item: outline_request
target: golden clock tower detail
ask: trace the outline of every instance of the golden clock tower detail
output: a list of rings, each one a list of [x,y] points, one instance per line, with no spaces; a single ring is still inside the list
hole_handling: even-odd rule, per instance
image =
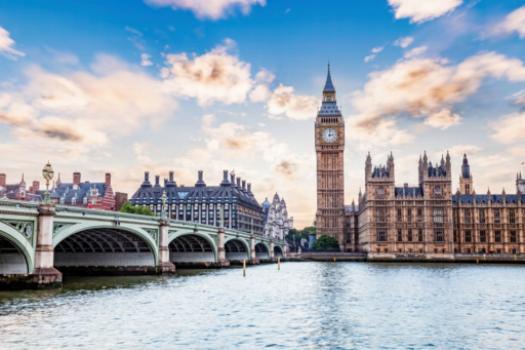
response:
[[[328,235],[337,239],[340,246],[344,247],[344,155],[345,137],[344,120],[336,102],[336,92],[332,82],[330,71],[330,65],[328,65],[327,79],[323,91],[323,101],[315,122],[315,138],[317,165],[317,205],[316,220],[317,236]]]

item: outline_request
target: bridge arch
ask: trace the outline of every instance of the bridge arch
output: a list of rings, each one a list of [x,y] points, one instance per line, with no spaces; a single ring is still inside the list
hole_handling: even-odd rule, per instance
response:
[[[269,260],[270,258],[270,253],[269,255],[270,250],[269,246],[265,243],[264,242],[260,242],[255,245],[256,257],[257,259],[262,260]]]
[[[0,223],[0,274],[26,274],[32,272],[34,268],[33,252],[34,250],[26,238],[19,232],[5,223]]]
[[[226,259],[232,262],[241,262],[244,260],[250,260],[250,248],[247,242],[240,238],[230,238],[225,241],[225,247]]]
[[[282,248],[280,247],[282,246],[276,245],[274,247],[274,256],[275,258],[280,257],[284,257],[284,253]]]
[[[205,264],[216,263],[218,260],[218,250],[214,239],[210,235],[196,231],[192,231],[188,232],[177,232],[176,234],[169,236],[168,242],[170,261],[176,264]]]
[[[74,225],[59,231],[53,238],[53,245],[55,249],[55,266],[59,268],[76,268],[91,267],[115,269],[126,268],[130,272],[132,268],[145,272],[157,265],[158,257],[157,244],[151,235],[139,228],[131,227],[126,225],[98,224],[83,223]]]

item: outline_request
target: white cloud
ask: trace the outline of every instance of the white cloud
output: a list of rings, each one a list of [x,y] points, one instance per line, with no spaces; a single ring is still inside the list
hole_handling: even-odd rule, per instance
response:
[[[177,9],[189,10],[193,12],[197,17],[202,19],[207,18],[215,20],[225,17],[240,8],[241,12],[246,15],[250,12],[252,6],[258,5],[263,6],[266,4],[266,0],[146,0],[146,3],[156,6],[160,6],[164,7],[168,6],[176,10]]]
[[[449,148],[448,150],[452,158],[458,158],[463,157],[464,154],[471,155],[475,155],[479,154],[482,149],[482,148],[476,145],[470,144],[459,144]],[[439,154],[444,154],[447,150],[444,151]]]
[[[522,90],[512,95],[513,103],[519,106],[525,107],[525,90]]]
[[[221,102],[226,104],[241,103],[245,101],[254,84],[251,74],[251,65],[240,60],[237,56],[230,53],[231,49],[235,46],[234,42],[226,39],[225,43],[202,55],[190,58],[186,53],[176,54],[167,54],[166,59],[167,66],[161,70],[162,77],[173,94],[196,98],[200,105],[208,105],[214,102]]]
[[[152,61],[151,60],[151,55],[150,55],[146,53],[142,53],[141,56],[141,66],[143,66],[145,67],[153,65]]]
[[[525,112],[515,113],[504,116],[495,122],[490,125],[493,131],[492,138],[498,142],[506,144],[509,144],[517,142],[522,142],[524,138],[525,132]]]
[[[462,119],[460,115],[451,111],[447,109],[443,109],[439,111],[431,114],[425,119],[424,124],[436,128],[447,129],[452,126],[459,124]]]
[[[317,109],[319,105],[319,100],[315,97],[304,95],[296,95],[293,87],[287,86],[280,84],[273,92],[267,104],[267,108],[269,113],[274,116],[284,115],[292,119],[301,120],[313,119],[316,115]]]
[[[420,23],[434,19],[454,10],[456,8],[462,4],[462,0],[388,0],[389,5],[394,9],[396,19],[409,18],[412,23]]]
[[[405,48],[409,47],[414,41],[414,38],[409,36],[405,37],[404,37],[397,39],[394,43],[394,45],[398,46],[404,49]]]
[[[383,51],[384,47],[380,46],[382,47],[375,47],[371,50],[370,54],[365,57],[364,60],[365,63],[368,63],[375,59],[379,53]]]
[[[433,127],[446,128],[456,124],[460,121],[460,116],[452,111],[455,104],[461,102],[478,91],[483,79],[490,77],[504,79],[511,81],[525,81],[525,67],[520,60],[509,58],[503,55],[492,52],[473,55],[454,67],[441,59],[420,58],[400,61],[386,70],[373,72],[369,75],[369,79],[362,90],[356,93],[353,98],[353,105],[358,114],[351,117],[351,123],[363,140],[372,139],[377,142],[393,142],[390,133],[399,134],[394,118],[407,116],[424,119],[426,124]],[[386,137],[383,139],[374,139],[369,136],[376,135]],[[389,134],[384,125],[388,125]]]
[[[165,90],[162,81],[155,79],[140,71],[132,68],[112,56],[99,55],[92,66],[92,71],[73,71],[67,74],[57,74],[35,66],[27,70],[25,83],[11,91],[0,92],[0,123],[9,125],[16,136],[20,138],[40,138],[74,144],[84,144],[93,147],[104,145],[112,138],[128,134],[146,123],[155,124],[172,114],[177,107],[177,103]]]
[[[514,11],[507,15],[503,21],[494,28],[494,34],[509,34],[515,32],[519,35],[520,38],[525,38],[525,6],[522,6]]]
[[[0,54],[2,54],[9,58],[14,59],[25,56],[25,53],[22,52],[14,48],[15,44],[15,41],[11,38],[10,34],[7,30],[2,27],[0,27]]]
[[[423,55],[427,50],[428,49],[427,46],[420,46],[412,49],[405,53],[404,56],[405,59],[409,59],[417,57]]]

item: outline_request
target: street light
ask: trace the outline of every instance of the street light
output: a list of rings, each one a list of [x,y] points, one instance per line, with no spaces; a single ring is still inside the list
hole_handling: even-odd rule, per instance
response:
[[[44,194],[44,200],[45,204],[50,202],[49,193],[49,184],[52,179],[53,179],[54,175],[54,171],[49,161],[48,162],[42,170],[42,175],[46,182],[46,190]]]

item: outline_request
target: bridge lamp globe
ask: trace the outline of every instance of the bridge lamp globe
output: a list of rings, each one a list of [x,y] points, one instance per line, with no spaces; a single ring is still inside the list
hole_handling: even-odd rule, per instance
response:
[[[52,179],[53,179],[54,175],[54,171],[49,161],[47,163],[42,170],[42,174],[46,184],[45,201],[49,201],[49,184]]]

